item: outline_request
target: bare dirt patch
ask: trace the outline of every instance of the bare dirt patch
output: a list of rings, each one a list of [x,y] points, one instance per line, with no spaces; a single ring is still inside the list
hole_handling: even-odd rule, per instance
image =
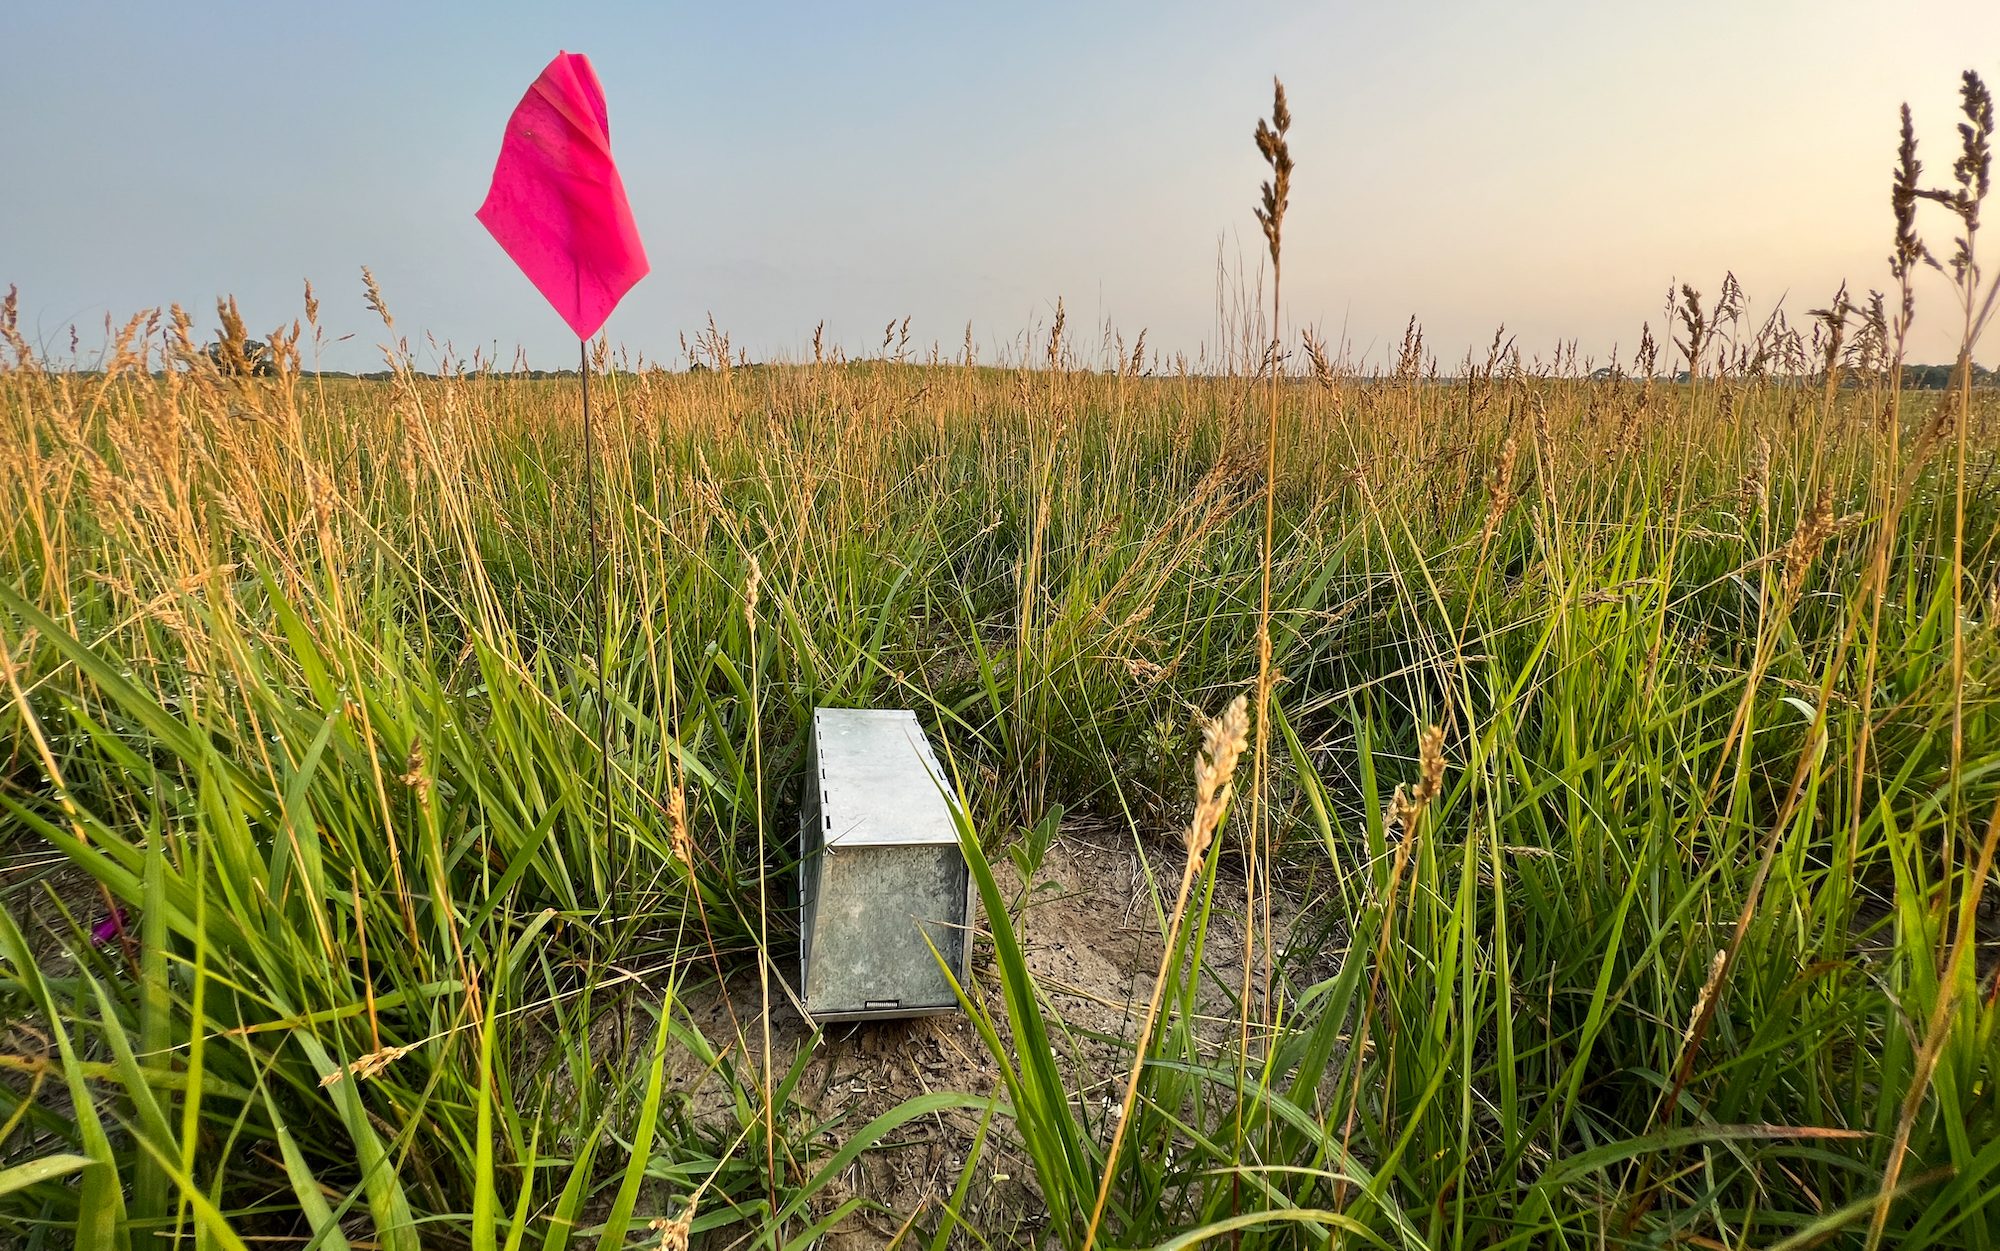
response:
[[[1053,841],[1026,890],[1010,866],[995,865],[1014,910],[1028,962],[1043,993],[1055,1048],[1073,1097],[1088,1102],[1091,1122],[1107,1125],[1121,1095],[1134,1039],[1162,952],[1161,891],[1169,904],[1181,869],[1178,849],[1141,852],[1129,833],[1067,826]],[[971,1021],[961,1013],[909,1020],[832,1025],[815,1038],[810,1026],[775,988],[772,1022],[773,1069],[781,1076],[805,1047],[813,1048],[795,1098],[797,1110],[814,1123],[839,1117],[831,1132],[838,1140],[914,1096],[945,1090],[1005,1098],[1001,1075]],[[937,1206],[951,1196],[982,1119],[977,1109],[950,1110],[912,1122],[861,1158],[840,1178],[827,1202],[861,1194],[886,1209],[860,1211],[837,1228],[826,1245],[835,1248],[877,1247],[893,1238],[914,1213],[919,1229],[935,1226]],[[1038,1229],[1044,1214],[1011,1122],[995,1116],[973,1173],[964,1213],[988,1235]],[[675,1011],[747,1074],[762,1068],[758,979],[749,972],[683,990]],[[1236,1029],[1234,999],[1242,974],[1242,878],[1227,850],[1204,954],[1201,1011],[1212,1029]],[[669,1060],[672,1083],[696,1121],[727,1122],[734,1118],[726,1084],[689,1052],[679,1050]],[[1003,1041],[1008,1033],[984,915],[969,988],[997,1021]],[[1275,946],[1282,951],[1300,907],[1281,891],[1271,907]]]

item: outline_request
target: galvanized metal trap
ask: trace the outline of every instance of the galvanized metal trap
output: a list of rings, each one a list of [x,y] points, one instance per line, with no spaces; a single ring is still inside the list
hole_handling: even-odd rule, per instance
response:
[[[963,982],[972,914],[969,875],[959,844],[953,793],[917,719],[911,711],[821,708],[814,712],[810,763],[801,818],[801,1001],[813,1020],[887,1018],[951,1011],[958,1000],[931,947]]]

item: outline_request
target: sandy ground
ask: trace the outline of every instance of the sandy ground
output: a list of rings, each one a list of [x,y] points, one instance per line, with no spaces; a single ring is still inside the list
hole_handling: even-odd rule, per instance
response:
[[[1010,898],[1020,895],[1018,927],[1030,966],[1045,994],[1052,1038],[1073,1097],[1094,1102],[1092,1122],[1104,1123],[1122,1095],[1132,1040],[1151,991],[1161,949],[1161,926],[1139,851],[1128,833],[1067,828],[1054,841],[1026,893],[1010,866],[995,865]],[[911,1097],[938,1090],[1003,1095],[1000,1073],[969,1018],[954,1014],[910,1020],[833,1025],[820,1036],[798,1088],[799,1111],[810,1120],[841,1116],[831,1142]],[[886,1244],[915,1212],[915,1233],[935,1227],[936,1209],[954,1190],[980,1122],[979,1110],[954,1110],[912,1122],[861,1158],[835,1184],[820,1208],[860,1194],[888,1209],[856,1212],[827,1238],[827,1248],[855,1249]],[[975,1225],[1000,1244],[1012,1230],[1026,1242],[1044,1216],[1011,1122],[996,1116],[972,1176],[966,1207]],[[1231,993],[1241,979],[1241,874],[1234,853],[1226,851],[1208,938],[1202,1009],[1216,1030],[1235,1030]],[[747,1044],[734,1054],[744,1066],[762,1065],[755,973],[683,992],[679,1011],[720,1051],[735,1043],[739,1026]],[[673,1059],[675,1088],[686,1095],[692,1117],[734,1123],[723,1084],[684,1051]],[[786,1000],[773,1009],[773,1068],[781,1075],[812,1040],[811,1027]],[[1007,1034],[984,916],[973,956],[972,988]],[[1167,893],[1179,882],[1179,853],[1148,849],[1153,873]],[[1299,902],[1280,896],[1273,904],[1273,929],[1282,950]]]

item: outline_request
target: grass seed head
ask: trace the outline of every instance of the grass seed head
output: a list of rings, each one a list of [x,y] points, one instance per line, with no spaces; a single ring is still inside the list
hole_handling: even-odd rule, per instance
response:
[[[1961,108],[1966,120],[1958,125],[1962,148],[1952,167],[1954,186],[1949,188],[1917,189],[1913,169],[1905,179],[1901,166],[1891,195],[1898,211],[1898,242],[1900,255],[1905,214],[1913,214],[1915,199],[1930,200],[1945,207],[1960,219],[1961,228],[1948,267],[1954,281],[1962,285],[1978,282],[1972,242],[1979,228],[1981,206],[1990,189],[1992,136],[1994,128],[1994,109],[1991,95],[1977,72],[1968,70],[1962,75]],[[1911,153],[1910,164],[1914,165],[1914,140],[1911,135],[1907,105],[1904,111],[1904,143]],[[1924,258],[1935,267],[1946,269],[1928,254]]]
[[[1414,787],[1404,783],[1398,784],[1383,812],[1383,823],[1386,836],[1394,838],[1397,834],[1409,835],[1414,831],[1416,821],[1441,789],[1445,768],[1443,753],[1443,728],[1435,725],[1425,730],[1419,737],[1419,777]]]
[[[1962,108],[1968,120],[1959,127],[1963,145],[1961,159],[1954,166],[1954,175],[1975,201],[1985,198],[1990,189],[1991,165],[1991,140],[1995,127],[1994,99],[1977,71],[1967,70],[1962,77]]]
[[[348,1065],[322,1076],[319,1083],[322,1088],[332,1085],[351,1075],[357,1080],[365,1080],[377,1077],[393,1063],[412,1050],[412,1046],[387,1046],[358,1057]]]
[[[1498,464],[1490,477],[1488,487],[1488,508],[1481,539],[1482,547],[1491,541],[1513,501],[1513,483],[1518,449],[1516,436],[1510,432],[1501,449]]]
[[[1790,602],[1802,588],[1807,572],[1826,541],[1834,532],[1836,526],[1831,483],[1822,486],[1813,509],[1801,519],[1798,528],[1784,550],[1782,558],[1784,572],[1783,599]]]
[[[1891,275],[1898,280],[1901,294],[1900,313],[1896,326],[1899,337],[1907,332],[1914,315],[1914,294],[1911,282],[1917,264],[1929,259],[1929,252],[1916,232],[1915,221],[1917,200],[1922,193],[1918,182],[1923,168],[1918,156],[1911,110],[1906,102],[1900,110],[1900,137],[1897,164],[1892,174],[1891,205],[1895,228],[1893,245],[1889,261]]]
[[[1263,183],[1261,203],[1253,210],[1266,238],[1274,267],[1280,262],[1282,223],[1288,203],[1290,177],[1294,167],[1286,138],[1291,119],[1282,82],[1274,77],[1274,101],[1270,120],[1258,120],[1254,135],[1256,146],[1272,172],[1272,177]]]
[[[1719,948],[1713,956],[1709,969],[1691,1012],[1689,1022],[1683,1034],[1682,1044],[1683,1048],[1692,1040],[1702,1018],[1719,987],[1725,969],[1728,952],[1726,948]]]
[[[420,806],[428,807],[431,793],[432,783],[426,769],[426,760],[422,739],[413,737],[407,758],[406,768],[401,780],[417,800]]]
[[[1442,726],[1432,725],[1419,738],[1419,756],[1420,778],[1410,800],[1416,812],[1421,812],[1440,792],[1445,773],[1445,762],[1443,753],[1444,733]]]
[[[667,810],[671,852],[691,874],[694,869],[694,846],[688,824],[685,791],[684,785],[677,783],[670,789],[667,800]]]
[[[362,272],[366,301],[370,309],[380,317],[387,329],[393,332],[394,320],[383,299],[380,288],[369,267],[363,265]]]
[[[1206,851],[1233,794],[1233,777],[1239,758],[1247,746],[1248,730],[1247,695],[1238,695],[1220,716],[1210,719],[1204,727],[1204,742],[1196,762],[1196,806],[1188,831],[1186,845],[1191,858],[1199,859]]]
[[[656,1251],[688,1251],[696,1205],[691,1202],[680,1216],[671,1220],[660,1218],[652,1221],[649,1227],[660,1235]]]

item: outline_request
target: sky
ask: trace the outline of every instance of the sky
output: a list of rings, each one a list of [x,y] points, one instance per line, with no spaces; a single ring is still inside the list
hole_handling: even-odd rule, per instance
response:
[[[1285,229],[1284,320],[1346,342],[1355,361],[1389,363],[1411,315],[1448,366],[1504,325],[1530,361],[1573,339],[1585,358],[1630,357],[1644,321],[1659,332],[1669,284],[1687,281],[1710,297],[1733,270],[1759,319],[1781,305],[1798,323],[1845,279],[1855,291],[1884,286],[1898,104],[1911,103],[1928,169],[1942,177],[1956,152],[1958,74],[1973,67],[2000,86],[2000,5],[1988,0],[1680,0],[1676,3],[1443,0],[1429,4],[1108,3],[910,4],[175,4],[10,0],[0,5],[0,285],[19,284],[23,333],[65,355],[73,323],[89,356],[110,317],[180,301],[211,334],[217,296],[235,294],[253,329],[299,317],[305,278],[318,288],[331,368],[376,368],[384,333],[364,303],[359,267],[370,265],[423,366],[434,362],[426,339],[553,368],[574,361],[574,339],[476,221],[508,114],[558,49],[589,54],[607,93],[612,141],[654,269],[609,321],[612,341],[669,364],[710,315],[753,360],[806,356],[816,323],[853,354],[877,350],[885,322],[910,317],[913,342],[955,354],[968,329],[983,360],[1044,331],[1060,298],[1087,361],[1105,324],[1171,353],[1217,345],[1218,262],[1251,285],[1263,248],[1251,211],[1264,170],[1250,137],[1280,75],[1290,96],[1296,174]],[[1921,284],[1914,359],[1950,360],[1957,312],[1942,277]],[[1929,234],[1948,253],[1947,223],[1933,216]]]

